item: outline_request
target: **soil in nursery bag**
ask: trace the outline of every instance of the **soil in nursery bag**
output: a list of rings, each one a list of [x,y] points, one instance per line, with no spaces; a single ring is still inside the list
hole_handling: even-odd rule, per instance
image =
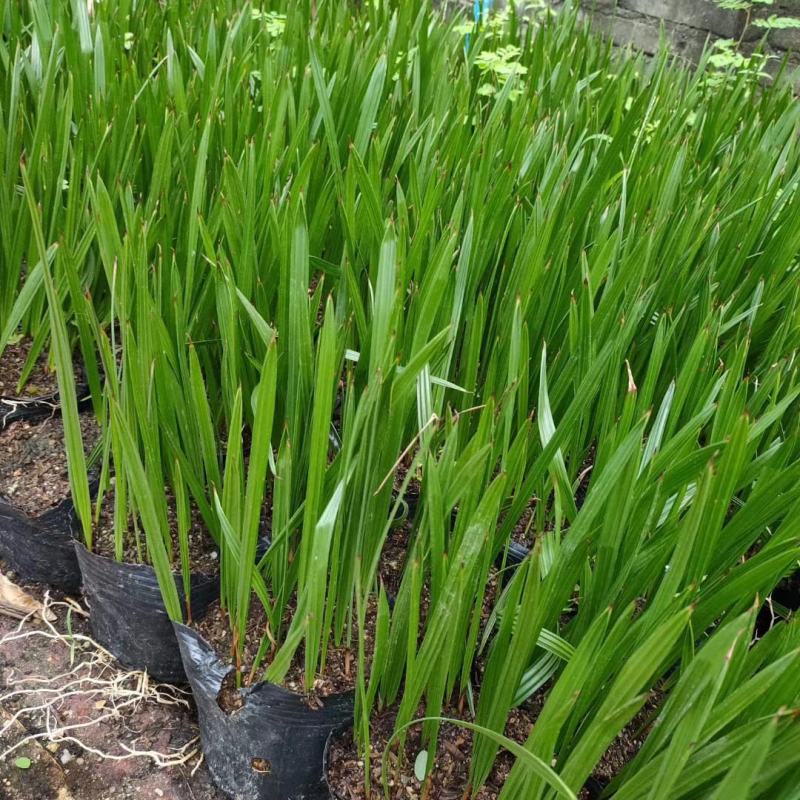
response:
[[[455,725],[442,725],[433,771],[424,785],[415,776],[415,761],[422,748],[421,726],[410,728],[402,754],[394,741],[388,755],[390,792],[391,799],[462,800],[469,795],[469,768],[472,756],[473,733]],[[332,739],[329,749],[327,778],[334,798],[338,800],[384,800],[381,782],[381,760],[394,730],[397,706],[376,711],[371,718],[370,755],[370,792],[365,787],[365,762],[350,729]],[[603,789],[638,752],[650,727],[657,702],[649,704],[621,733],[601,759],[579,796],[587,800]],[[379,570],[384,585],[397,589],[408,549],[409,525],[391,531],[383,550]],[[543,706],[551,686],[550,683],[510,713],[504,734],[514,741],[524,744]],[[486,626],[507,578],[529,552],[524,546],[512,542],[506,560],[506,570],[501,572],[498,565],[490,570],[482,612],[482,628]],[[496,800],[514,764],[514,757],[501,748],[489,777],[476,796],[480,800]],[[444,707],[442,716],[474,722],[464,699]],[[473,670],[474,701],[477,705],[485,664],[479,656]],[[421,620],[425,619],[431,601],[424,585],[421,600]],[[416,716],[424,718],[427,709],[421,704]]]
[[[8,345],[0,358],[0,397],[14,397],[18,395],[17,388],[28,358],[30,354],[32,342],[28,339],[24,339],[19,342]],[[47,350],[45,349],[36,361],[21,393],[28,397],[37,397],[54,393],[58,389],[56,373],[50,370],[47,363]]]
[[[519,556],[532,549],[538,534],[536,525],[535,514],[540,501],[536,496],[532,496],[511,533],[511,552]],[[596,459],[595,446],[592,444],[582,462],[574,483],[575,489],[574,497],[576,508],[580,511],[585,501],[593,473],[594,463]],[[550,531],[554,528],[552,501],[545,510],[545,530]],[[563,532],[568,532],[568,526]]]
[[[389,750],[387,774],[391,800],[462,800],[469,795],[469,771],[473,750],[473,733],[454,724],[442,724],[433,768],[425,783],[415,777],[415,761],[422,748],[421,725],[409,727],[405,747],[401,754],[396,739]],[[393,707],[373,714],[371,721],[370,750],[370,792],[365,789],[365,762],[350,730],[331,740],[328,757],[328,781],[335,800],[384,800],[381,778],[382,758],[394,731],[397,708]],[[608,749],[579,794],[581,800],[595,798],[638,752],[649,728],[653,708],[647,706],[621,733]],[[519,744],[524,744],[544,704],[548,686],[510,713],[504,735]],[[500,749],[488,779],[476,794],[476,800],[497,800],[516,759],[509,753]],[[465,703],[445,706],[441,716],[473,722]],[[421,705],[416,716],[425,717],[425,707]]]
[[[94,638],[116,656],[122,665],[130,669],[145,670],[159,680],[174,683],[186,683],[186,677],[171,622],[165,609],[154,570],[146,561],[145,535],[130,525],[124,544],[122,562],[115,559],[113,532],[113,491],[104,497],[99,524],[95,532],[94,552],[90,552],[79,542],[75,546],[82,575],[84,593],[91,610],[90,623]],[[190,603],[186,603],[181,574],[174,575],[186,618],[199,619],[218,595],[217,558],[214,542],[203,529],[198,517],[195,513],[189,536],[189,557],[192,567]],[[174,513],[174,502],[168,504],[173,543],[174,563],[178,563],[177,525]]]
[[[36,424],[27,422],[16,423],[0,434],[0,495],[17,509],[31,516],[35,516],[57,505],[70,495],[70,490],[64,441],[64,430],[61,418],[53,417]],[[80,416],[81,432],[87,455],[99,438],[99,429],[92,415],[85,414]]]
[[[80,574],[72,543],[77,521],[70,495],[62,420],[56,416],[35,425],[27,422],[16,422],[0,434],[0,553],[9,567],[23,579],[45,583],[73,593],[80,587]],[[82,436],[87,451],[91,449],[99,436],[97,424],[90,415],[81,415]]]
[[[254,675],[252,667],[267,622],[258,602],[254,600],[242,662],[243,688],[236,689],[233,669],[225,656],[231,652],[229,628],[224,612],[216,605],[195,629],[176,625],[187,672],[197,704],[206,763],[218,786],[231,796],[244,800],[328,800],[331,795],[326,780],[326,753],[330,737],[352,726],[357,662],[357,642],[328,649],[325,674],[317,677],[310,692],[305,690],[303,665],[304,653],[300,647],[282,686],[259,680],[273,655],[269,653]],[[366,651],[371,654],[373,646],[375,607],[371,602],[367,616]],[[285,615],[285,622],[291,621],[292,608]]]
[[[21,391],[17,391],[31,348],[31,340],[24,340],[8,346],[0,357],[0,430],[16,422],[24,420],[32,421],[39,420],[52,416],[58,412],[59,406],[57,375],[48,367],[46,350],[38,357]],[[88,394],[84,372],[80,366],[76,365],[75,374],[79,403],[82,408],[88,404]]]
[[[472,733],[456,726],[442,724],[433,771],[424,786],[415,776],[415,761],[422,748],[421,725],[409,728],[404,750],[401,754],[396,740],[389,751],[387,774],[391,800],[407,800],[424,797],[428,800],[460,800],[465,796],[472,753]],[[371,789],[368,794],[364,784],[365,762],[356,745],[351,731],[332,740],[329,753],[328,780],[335,800],[383,800],[381,773],[383,754],[393,734],[397,710],[391,707],[373,714],[371,721],[370,750],[370,767]],[[536,697],[534,702],[512,712],[504,734],[520,744],[524,742],[542,706]],[[514,762],[513,757],[501,750],[486,785],[477,794],[478,800],[495,800]],[[442,716],[454,719],[469,720],[466,708],[444,707]],[[425,707],[418,708],[418,717],[425,717]]]

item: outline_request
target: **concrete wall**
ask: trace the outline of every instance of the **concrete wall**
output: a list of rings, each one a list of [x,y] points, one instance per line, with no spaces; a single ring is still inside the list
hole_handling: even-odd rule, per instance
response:
[[[746,13],[723,10],[711,0],[582,0],[587,13],[591,14],[594,25],[619,44],[630,43],[648,53],[656,52],[662,30],[674,51],[692,61],[697,61],[708,39],[742,39],[750,45],[762,39],[765,30],[751,25],[746,31],[747,17]],[[792,63],[800,66],[800,29],[770,30],[767,40],[767,51],[780,59],[789,52]],[[763,7],[754,13],[754,17],[773,14],[800,18],[800,0],[779,0],[774,5]]]
[[[737,38],[741,33],[743,20],[740,13],[723,10],[709,0],[588,0],[584,4],[596,28],[611,37],[618,44],[632,43],[636,48],[648,53],[654,53],[658,48],[662,31],[676,53],[692,61],[698,59],[708,38]]]
[[[771,49],[778,55],[790,52],[796,59],[800,59],[800,28],[791,28],[789,29],[771,31],[768,39]],[[768,16],[774,13],[781,16],[800,18],[800,0],[781,0],[771,7],[767,6],[760,12],[760,16]]]
[[[767,71],[776,72],[784,60],[788,59],[788,74],[800,93],[800,28],[779,29],[769,31],[750,24],[746,13],[721,9],[713,0],[573,0],[581,3],[584,14],[590,17],[595,28],[620,45],[632,44],[637,49],[653,55],[658,49],[661,37],[665,36],[673,51],[691,63],[698,60],[707,42],[722,39],[741,40],[745,52],[761,43],[766,33],[766,52],[774,57],[767,65]],[[754,11],[751,20],[772,15],[800,18],[800,0],[776,0],[772,5],[766,5]],[[469,14],[473,7],[473,0],[438,0],[447,7],[463,6]],[[520,7],[525,5],[524,0],[494,0],[493,5],[498,8],[514,2]],[[547,0],[554,8],[563,5],[564,0]]]

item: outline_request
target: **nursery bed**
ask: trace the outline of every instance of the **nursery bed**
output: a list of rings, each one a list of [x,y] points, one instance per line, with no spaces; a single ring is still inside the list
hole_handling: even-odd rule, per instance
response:
[[[214,787],[203,763],[197,764],[198,755],[184,765],[161,768],[142,756],[116,762],[84,751],[75,744],[42,741],[29,743],[0,763],[0,791],[6,800],[94,800],[101,797],[116,800],[163,797],[172,800],[221,800],[225,796]],[[88,746],[107,753],[118,743],[144,750],[146,745],[160,751],[179,747],[199,735],[194,711],[171,705],[145,702],[132,713],[88,729],[79,737]],[[52,677],[69,669],[70,648],[57,646],[38,636],[7,643],[1,640],[18,629],[18,621],[0,615],[0,692],[6,692],[11,682],[33,674]],[[472,734],[454,726],[443,726],[437,765],[437,780],[427,797],[431,800],[455,800],[462,797]],[[336,795],[346,800],[365,800],[362,762],[349,733],[331,742],[329,780]],[[647,715],[643,711],[609,750],[595,772],[598,789],[635,754],[642,742],[638,734]],[[413,760],[418,748],[418,731],[411,730],[406,751],[408,761],[401,775],[392,771],[393,798],[420,798],[420,785],[413,774]],[[372,765],[374,785],[379,785],[381,752],[392,731],[394,712],[391,708],[373,715]],[[505,733],[522,743],[541,708],[542,697],[538,695],[513,714]],[[513,760],[501,752],[487,784],[478,796],[482,800],[495,800]],[[11,726],[3,741],[4,748],[43,730],[41,719],[25,717]],[[95,710],[86,698],[73,698],[58,704],[60,719],[65,721],[86,719]],[[69,634],[88,634],[87,619],[72,613],[68,628],[65,612],[58,610],[57,628],[68,640]],[[0,698],[1,725],[5,726],[21,705]],[[88,660],[92,650],[78,646],[75,651],[77,663]],[[40,600],[44,595],[44,587],[32,585],[24,588]],[[31,767],[23,770],[14,764],[16,757],[30,758]],[[45,630],[40,622],[28,622],[24,630]],[[463,717],[463,709],[446,709],[445,716]],[[595,796],[589,788],[580,795],[585,799]],[[382,797],[374,791],[369,800]]]
[[[570,4],[519,19],[511,4],[481,2],[462,19],[440,13],[437,1],[255,4],[198,0],[143,4],[126,17],[106,2],[10,3],[2,26],[9,53],[0,83],[8,143],[0,171],[2,275],[0,381],[0,556],[12,581],[50,586],[57,617],[0,624],[0,799],[361,800],[525,800],[538,794],[586,800],[741,796],[741,800],[783,797],[800,777],[800,628],[794,619],[800,600],[799,292],[800,117],[790,88],[763,80],[771,59],[741,42],[712,43],[700,70],[681,70],[665,48],[657,58],[612,50]],[[13,615],[26,601],[0,581],[0,609]],[[788,21],[753,17],[765,37]],[[741,0],[748,13],[768,0]]]

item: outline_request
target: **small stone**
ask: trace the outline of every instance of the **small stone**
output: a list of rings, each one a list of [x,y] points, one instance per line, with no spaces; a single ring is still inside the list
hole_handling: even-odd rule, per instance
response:
[[[84,760],[82,757],[78,757],[76,760],[76,764],[80,766],[81,766],[84,764]]]
[[[66,765],[75,759],[75,757],[68,749],[64,749],[61,753],[59,759],[62,765]],[[79,763],[82,759],[78,759]]]
[[[49,752],[54,753],[59,749],[59,744],[56,742],[51,742],[46,745],[46,748]]]
[[[156,796],[161,797],[164,795],[163,790],[156,788],[155,791]]]

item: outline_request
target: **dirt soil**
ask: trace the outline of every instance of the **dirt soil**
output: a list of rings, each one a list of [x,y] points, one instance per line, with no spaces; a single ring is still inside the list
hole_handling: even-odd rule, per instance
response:
[[[41,422],[31,423],[24,421],[15,422],[0,433],[0,494],[25,513],[35,516],[58,504],[70,494],[64,439],[64,429],[61,417],[50,417]],[[91,414],[81,414],[80,419],[84,447],[88,455],[100,435],[99,428]]]
[[[199,734],[191,700],[177,690],[160,690],[161,699],[178,699],[180,704],[157,702],[153,694],[128,707],[121,707],[122,689],[136,685],[136,678],[116,671],[112,665],[88,668],[95,648],[70,639],[68,633],[89,635],[87,620],[73,613],[68,627],[66,607],[56,606],[57,619],[53,624],[65,639],[44,638],[48,630],[42,621],[27,621],[21,630],[37,634],[10,641],[21,622],[0,615],[0,753],[27,737],[45,731],[45,714],[35,712],[13,717],[24,706],[29,707],[54,699],[41,684],[27,697],[6,698],[10,689],[33,685],[24,682],[25,676],[45,676],[62,689],[51,706],[51,727],[83,723],[86,727],[65,733],[84,743],[85,749],[73,741],[48,740],[47,736],[31,740],[0,761],[0,799],[5,800],[223,800],[224,795],[215,788],[201,759],[195,740]],[[120,688],[116,702],[112,693],[82,691],[68,697],[63,689],[68,679],[62,676],[72,669],[77,675],[90,674],[107,684],[117,681]],[[125,748],[174,755],[190,742],[184,754],[189,755],[184,764],[160,768],[149,757],[137,756],[116,760],[90,752],[86,747],[115,756],[126,756]],[[45,595],[41,587],[24,587],[39,600]],[[86,723],[102,717],[94,726]]]
[[[388,755],[391,800],[407,800],[424,797],[428,800],[462,800],[468,785],[468,773],[472,742],[472,733],[453,724],[442,725],[435,765],[429,779],[426,793],[414,774],[414,764],[421,747],[421,727],[411,727],[402,758],[398,755],[396,746]],[[396,709],[387,709],[372,716],[370,769],[372,789],[368,795],[364,786],[364,763],[350,732],[331,743],[328,781],[337,800],[382,800],[381,781],[381,759],[394,727]],[[522,707],[512,711],[505,732],[508,737],[519,743],[524,743],[541,708],[541,698],[536,697]],[[513,757],[501,750],[486,785],[477,793],[477,800],[495,800],[513,765]],[[442,716],[454,719],[470,720],[467,708],[458,706],[443,709]],[[424,706],[418,709],[418,717],[426,716]]]
[[[219,560],[218,547],[208,532],[196,507],[192,506],[190,510],[190,523],[188,532],[189,552],[189,561],[193,572],[204,575],[215,575],[219,570]],[[115,558],[114,529],[114,491],[112,486],[104,495],[94,537],[94,553],[110,558]],[[134,525],[132,517],[128,522],[128,531],[123,540],[123,563],[148,563],[144,531],[140,525]],[[176,506],[174,496],[169,490],[165,490],[167,505],[167,516],[172,542],[172,563],[180,565],[180,550]]]
[[[57,380],[55,372],[50,370],[47,363],[47,350],[39,356],[28,379],[21,392],[17,392],[18,384],[31,349],[32,340],[26,339],[17,343],[9,345],[0,357],[0,396],[18,397],[16,396],[37,397],[50,394],[57,391]]]
[[[320,699],[335,694],[352,690],[356,683],[358,650],[357,634],[354,630],[352,640],[337,647],[331,643],[326,654],[325,672],[317,675],[310,691],[305,690],[304,649],[302,645],[297,650],[282,685],[289,690],[305,697],[310,707],[317,706]],[[259,600],[254,595],[252,599],[242,662],[243,685],[250,685],[262,679],[264,671],[275,653],[269,651],[258,669],[254,674],[252,668],[262,640],[268,629],[268,621]],[[218,602],[213,604],[202,620],[195,626],[199,633],[212,645],[223,662],[231,663],[232,639],[227,617]],[[374,598],[369,599],[365,621],[365,635],[366,673],[368,677],[374,642],[377,607]],[[223,710],[230,713],[242,705],[233,681],[228,681],[222,688],[218,701]],[[284,615],[284,624],[287,629],[295,610],[294,602],[291,602]]]
[[[72,724],[84,726],[74,732],[31,740],[0,761],[0,800],[126,800],[134,798],[172,798],[176,800],[215,800],[223,796],[213,786],[200,758],[196,720],[189,696],[174,689],[144,691],[136,703],[119,705],[109,686],[123,698],[136,679],[129,673],[119,673],[108,661],[97,662],[97,649],[73,637],[88,635],[87,619],[60,606],[55,626],[62,637],[52,636],[42,622],[28,621],[22,630],[35,635],[18,636],[18,621],[0,616],[0,754],[27,737]],[[421,730],[412,728],[403,753],[390,752],[392,797],[461,800],[467,787],[472,734],[454,725],[443,725],[431,781],[424,789],[414,775],[414,762],[421,745]],[[394,729],[395,709],[386,709],[373,715],[370,766],[373,792],[364,789],[364,761],[349,733],[332,743],[329,778],[335,795],[344,800],[378,800],[381,756]],[[60,420],[53,418],[37,426],[16,425],[0,438],[0,466],[9,463],[2,448],[22,447],[38,463],[50,464],[39,480],[53,496],[54,476],[67,476],[41,454],[64,449],[57,442]],[[650,719],[635,719],[608,751],[581,796],[591,798],[639,751]],[[354,687],[357,654],[355,641],[329,650],[325,675],[318,676],[307,702],[313,705],[321,697]],[[412,531],[410,520],[392,529],[383,551],[379,571],[382,582],[393,595],[397,590]],[[542,708],[546,689],[511,714],[505,733],[517,742],[524,743]],[[215,605],[198,628],[223,657],[231,652],[227,620]],[[215,566],[216,554],[197,514],[193,511],[191,532],[193,564]],[[478,800],[496,800],[514,761],[510,755],[501,751],[486,785],[477,793]],[[247,675],[266,627],[265,616],[254,598],[243,668]],[[97,538],[99,551],[113,556],[112,490],[105,500]],[[85,667],[106,688],[71,692],[67,683]],[[289,688],[303,694],[303,651],[300,647],[284,684]],[[131,748],[182,759],[182,763],[162,768],[146,755],[129,757]],[[374,640],[375,602],[369,602],[365,649],[371,655]],[[465,702],[444,709],[444,716],[469,719]],[[137,562],[136,536],[129,536],[124,555]],[[492,597],[499,587],[497,572],[493,570],[487,594]],[[29,694],[7,697],[9,690],[33,686]],[[55,683],[25,683],[30,676],[43,676]],[[50,713],[20,710],[45,703]],[[168,497],[169,517],[175,530],[174,500]],[[295,608],[291,603],[283,622],[287,627]],[[45,594],[40,587],[26,587],[37,598]],[[56,701],[47,687],[59,686]],[[493,604],[484,604],[484,623]],[[429,601],[424,597],[423,616]]]
[[[401,758],[395,743],[389,753],[390,800],[463,800],[468,797],[468,777],[472,743],[472,733],[451,723],[441,727],[435,765],[425,788],[414,776],[414,762],[421,748],[421,727],[410,727],[405,749]],[[329,757],[329,784],[337,800],[384,800],[381,788],[381,761],[394,727],[396,708],[373,714],[371,726],[370,755],[371,790],[368,794],[364,786],[364,761],[350,731],[332,742]],[[649,731],[661,698],[655,692],[641,711],[611,744],[579,794],[580,800],[595,800],[612,779],[636,756]],[[549,690],[547,685],[529,700],[511,712],[504,734],[517,743],[524,744],[542,710]],[[514,757],[501,748],[489,777],[476,796],[477,800],[496,800],[514,764]],[[443,709],[442,716],[454,719],[471,720],[464,703]],[[417,717],[425,716],[425,706],[419,706]]]
[[[312,705],[320,698],[353,689],[357,678],[358,638],[359,634],[354,623],[350,642],[344,640],[338,647],[330,643],[326,655],[326,666],[323,674],[318,674],[310,692],[305,691],[304,649],[302,645],[298,648],[283,684],[286,688],[304,695]],[[392,600],[398,591],[409,543],[411,523],[407,521],[401,525],[392,528],[382,551],[378,570],[380,579]],[[241,667],[244,686],[259,681],[275,652],[268,652],[256,674],[250,674],[263,637],[268,634],[267,618],[259,600],[254,596],[251,603]],[[214,648],[223,662],[231,663],[232,641],[228,620],[217,602],[212,605],[202,620],[194,627]],[[365,675],[369,676],[374,644],[374,635],[377,617],[377,605],[375,596],[371,594],[366,607],[364,637],[365,661]],[[232,684],[224,687],[218,699],[223,710],[230,712],[238,708],[241,702]],[[295,597],[288,604],[283,616],[283,630],[287,631],[295,612]],[[271,531],[271,523],[268,512],[269,504],[265,503],[261,524],[261,531]],[[426,586],[421,601],[423,619],[430,602]]]

